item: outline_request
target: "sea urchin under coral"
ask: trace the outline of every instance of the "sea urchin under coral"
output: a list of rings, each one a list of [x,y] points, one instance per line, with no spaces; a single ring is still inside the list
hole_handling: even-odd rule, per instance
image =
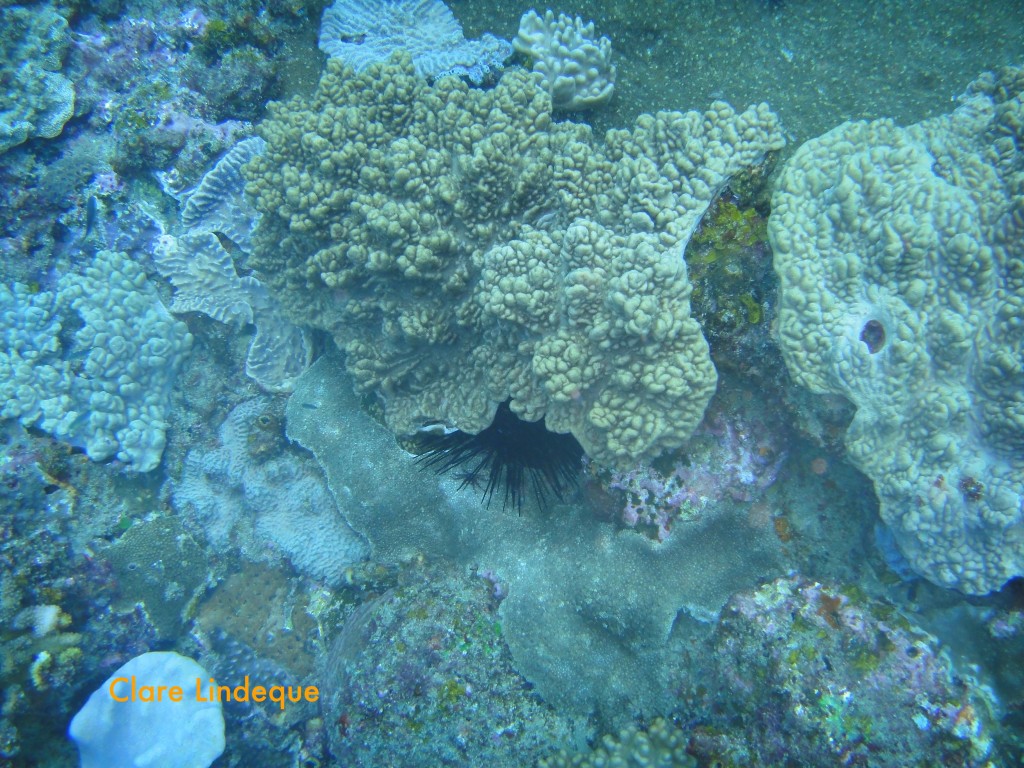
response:
[[[427,434],[421,440],[420,447],[426,450],[416,459],[422,466],[432,468],[441,473],[458,470],[461,481],[460,489],[469,485],[483,488],[484,501],[488,507],[496,489],[503,487],[503,509],[513,505],[519,512],[530,487],[541,508],[545,506],[549,495],[560,501],[575,484],[583,453],[581,446],[571,435],[552,433],[545,428],[544,420],[529,422],[519,419],[505,402],[499,406],[490,426],[477,434],[455,431],[444,434]]]

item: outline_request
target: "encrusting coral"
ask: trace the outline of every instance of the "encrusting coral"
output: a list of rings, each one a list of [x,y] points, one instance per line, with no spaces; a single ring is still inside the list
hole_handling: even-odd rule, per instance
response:
[[[360,389],[381,395],[390,429],[404,435],[437,421],[472,434],[486,428],[503,400],[524,420],[545,418],[549,430],[572,433],[594,460],[612,465],[651,458],[682,443],[699,422],[717,381],[705,341],[689,309],[690,289],[682,251],[701,216],[729,179],[783,143],[777,119],[764,104],[739,113],[718,101],[708,111],[641,116],[632,131],[613,131],[599,143],[585,126],[552,122],[550,98],[538,75],[508,71],[493,90],[473,90],[455,77],[427,84],[405,56],[357,74],[331,60],[314,95],[270,105],[270,117],[260,128],[268,149],[243,167],[248,192],[261,215],[250,264],[296,322],[330,332],[347,353],[347,365]]]
[[[58,136],[74,112],[75,92],[72,82],[60,72],[70,38],[67,20],[52,7],[29,8],[13,5],[0,9],[0,38],[3,42],[0,57],[0,78],[4,86],[4,100],[0,107],[0,154],[34,137],[52,138]]]

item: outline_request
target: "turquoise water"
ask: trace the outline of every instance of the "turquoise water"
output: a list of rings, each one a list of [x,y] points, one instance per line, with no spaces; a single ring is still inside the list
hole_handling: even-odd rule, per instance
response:
[[[585,2],[570,8],[611,40],[615,95],[593,108],[555,112],[521,52],[477,89],[442,77],[432,85],[408,63],[361,76],[330,67],[316,45],[323,2],[154,4],[104,2],[1,7],[0,232],[0,532],[0,765],[128,766],[148,748],[156,766],[491,766],[641,764],[696,766],[1012,766],[1022,761],[1022,445],[1019,425],[1022,84],[1024,10],[1019,3],[658,2]],[[956,120],[883,136],[863,172],[877,181],[842,225],[834,193],[859,146],[810,143],[846,121],[891,118],[901,127],[951,114],[969,85],[990,70]],[[452,1],[467,38],[515,36],[525,4]],[[927,289],[914,266],[952,263],[964,238],[986,246]],[[926,337],[923,368],[894,384],[895,359]],[[462,445],[452,471],[438,476],[414,455]],[[825,375],[803,361],[801,334],[823,339]],[[855,257],[877,289],[841,295]],[[747,153],[718,151],[744,142],[715,131],[748,121]],[[943,439],[959,441],[955,459],[934,459]],[[501,401],[519,417],[488,427]],[[901,219],[890,199],[914,201]],[[911,226],[936,221],[932,240]],[[642,114],[694,111],[654,122]],[[461,443],[436,437],[461,427]]]

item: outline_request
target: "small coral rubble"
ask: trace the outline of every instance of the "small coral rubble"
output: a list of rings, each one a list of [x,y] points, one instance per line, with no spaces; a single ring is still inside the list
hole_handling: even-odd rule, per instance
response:
[[[540,768],[596,768],[600,766],[656,766],[660,768],[692,768],[698,765],[697,759],[687,753],[689,734],[663,718],[655,718],[645,730],[632,726],[622,730],[615,736],[605,734],[600,743],[591,752],[572,755],[562,751],[539,762]]]

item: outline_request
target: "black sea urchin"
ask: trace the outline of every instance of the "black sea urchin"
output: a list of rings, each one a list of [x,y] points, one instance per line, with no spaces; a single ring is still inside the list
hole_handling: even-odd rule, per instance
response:
[[[504,487],[503,508],[514,507],[520,513],[528,488],[532,489],[539,504],[544,508],[549,494],[561,502],[570,488],[575,487],[583,453],[581,446],[571,435],[551,433],[545,428],[544,421],[529,422],[520,420],[511,410],[507,401],[499,406],[492,422],[486,429],[475,435],[457,431],[441,435],[427,435],[420,444],[425,450],[417,459],[417,463],[441,473],[457,470],[462,478],[460,489],[469,485],[483,488],[484,501],[488,507],[496,489]]]

